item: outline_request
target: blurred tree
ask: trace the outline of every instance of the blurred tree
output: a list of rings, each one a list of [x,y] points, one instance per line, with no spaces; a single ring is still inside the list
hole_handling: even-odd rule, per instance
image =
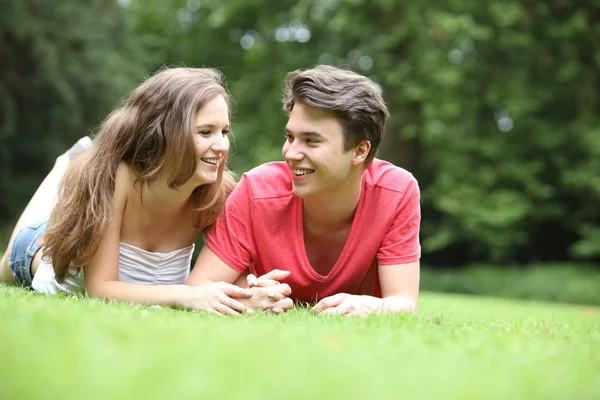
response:
[[[137,50],[133,36],[129,34],[121,8],[116,3],[99,0],[88,0],[81,2],[51,2],[38,0],[24,1],[0,0],[0,74],[0,193],[0,220],[12,223],[52,165],[55,158],[79,137],[85,135],[99,123],[115,104],[136,82],[137,77],[147,70],[142,63],[144,55]]]
[[[527,2],[481,2],[473,0],[448,0],[424,4],[395,1],[317,0],[296,2],[235,0],[227,2],[190,0],[177,3],[140,3],[137,28],[145,33],[149,24],[168,46],[163,48],[163,60],[221,67],[231,83],[230,87],[240,106],[235,116],[238,151],[233,160],[239,173],[261,162],[280,158],[281,133],[285,119],[279,107],[281,84],[287,70],[325,63],[351,68],[370,77],[380,86],[393,114],[380,156],[412,171],[420,181],[423,194],[423,245],[428,260],[441,264],[460,264],[473,259],[504,262],[562,259],[571,256],[591,258],[600,256],[600,213],[596,205],[600,199],[600,144],[598,106],[600,53],[595,40],[600,32],[600,6],[593,1]]]
[[[111,3],[88,0],[85,6],[47,6],[42,2],[11,3],[1,18],[3,35],[0,40],[1,110],[0,130],[2,173],[1,189],[19,192],[6,179],[26,180],[29,171],[39,171],[39,162],[49,163],[61,148],[100,119],[121,89],[132,85],[140,64],[151,72],[166,64],[218,67],[225,73],[237,106],[233,130],[238,149],[232,160],[238,174],[260,163],[281,158],[285,117],[279,101],[283,79],[288,71],[318,64],[331,64],[355,70],[377,82],[393,114],[379,156],[411,170],[421,183],[423,202],[422,241],[426,262],[441,265],[463,264],[475,260],[502,263],[540,261],[570,258],[600,260],[600,97],[600,4],[591,0],[507,1],[445,0],[416,4],[394,0],[230,0],[226,2],[215,0],[121,0]],[[16,131],[27,140],[17,140]]]

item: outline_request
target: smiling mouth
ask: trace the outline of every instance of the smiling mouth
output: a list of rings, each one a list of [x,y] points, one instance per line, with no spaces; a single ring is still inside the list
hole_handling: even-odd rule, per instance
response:
[[[219,159],[217,158],[201,158],[202,161],[209,164],[214,165],[218,165],[219,163]]]
[[[302,169],[294,168],[293,167],[292,172],[294,175],[299,176],[311,174],[315,172],[315,170],[311,169]]]

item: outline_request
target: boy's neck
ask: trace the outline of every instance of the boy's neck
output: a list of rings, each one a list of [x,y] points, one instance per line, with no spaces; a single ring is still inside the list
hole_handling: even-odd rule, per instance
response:
[[[352,225],[355,213],[360,199],[362,188],[362,182],[364,173],[362,172],[349,180],[325,193],[320,194],[303,198],[303,218],[304,228],[313,231],[330,232],[334,232]]]

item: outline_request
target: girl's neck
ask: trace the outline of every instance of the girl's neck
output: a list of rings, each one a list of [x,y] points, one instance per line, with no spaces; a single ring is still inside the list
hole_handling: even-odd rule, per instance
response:
[[[157,179],[143,183],[141,190],[143,205],[144,208],[150,211],[154,214],[158,214],[166,216],[179,214],[182,212],[188,212],[191,208],[191,198],[194,188],[188,188],[184,185],[180,187],[174,188],[168,187],[166,180],[158,178]]]

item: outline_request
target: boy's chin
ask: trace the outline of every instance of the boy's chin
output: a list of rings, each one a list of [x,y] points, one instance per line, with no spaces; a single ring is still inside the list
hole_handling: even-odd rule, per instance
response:
[[[304,198],[309,196],[313,193],[312,192],[309,188],[301,187],[297,187],[299,186],[293,184],[293,187],[292,187],[294,195],[300,198]]]

